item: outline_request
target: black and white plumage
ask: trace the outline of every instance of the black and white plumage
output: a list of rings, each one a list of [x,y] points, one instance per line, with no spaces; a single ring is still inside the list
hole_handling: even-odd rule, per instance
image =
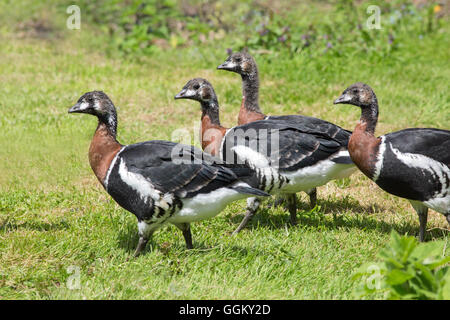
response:
[[[114,159],[106,177],[105,187],[108,192],[121,206],[137,215],[141,220],[161,223],[160,218],[164,217],[170,221],[177,221],[184,222],[202,220],[205,214],[215,216],[216,210],[209,210],[216,205],[222,207],[225,202],[221,202],[220,195],[225,195],[229,190],[231,195],[238,193],[265,196],[263,192],[251,188],[240,180],[251,176],[253,171],[245,167],[221,165],[209,160],[218,160],[212,158],[204,159],[202,154],[196,148],[167,141],[155,140],[124,146]],[[196,209],[185,205],[186,201],[203,201],[198,197],[204,197],[209,207],[202,207],[200,211],[187,212]],[[174,150],[181,148],[180,164],[174,158]],[[172,217],[176,210],[181,210],[178,217]],[[215,191],[219,191],[217,199],[212,195]],[[226,188],[227,192],[220,189]],[[186,215],[186,220],[181,216]]]
[[[99,117],[99,124],[90,149],[91,167],[106,190],[117,203],[137,217],[140,239],[135,255],[142,251],[153,232],[166,223],[172,223],[183,231],[187,247],[192,249],[192,244],[189,223],[215,216],[230,202],[252,196],[266,196],[266,193],[251,187],[242,180],[253,176],[253,170],[247,167],[228,165],[194,147],[159,140],[143,142],[125,146],[120,145],[115,138],[115,129],[110,131],[109,125],[110,121],[103,121],[105,115],[113,114],[113,122],[117,124],[114,106],[107,96],[103,93],[92,92],[84,95],[76,105],[71,108],[68,112],[89,113]]]
[[[281,194],[290,197],[301,191],[307,192],[332,180],[347,177],[355,171],[355,167],[346,150],[346,139],[342,140],[308,132],[302,126],[295,122],[291,123],[273,120],[261,120],[232,128],[228,130],[222,142],[222,146],[220,150],[220,156],[225,162],[235,161],[232,163],[244,163],[255,169],[259,183],[258,188],[272,194]],[[293,206],[294,201],[290,201],[291,221],[295,224],[296,210]]]
[[[427,212],[428,208],[444,214],[450,224],[450,131],[432,128],[411,128],[387,134],[376,138],[374,134],[378,116],[378,103],[374,92],[368,85],[361,83],[356,83],[345,90],[335,103],[352,104],[358,106],[362,109],[361,119],[354,131],[349,143],[349,151],[353,160],[360,169],[381,188],[389,193],[409,200],[419,216],[420,222],[420,241],[424,240],[427,218]]]
[[[230,159],[229,153],[239,159],[244,160],[254,167],[266,167],[276,168],[279,172],[296,174],[303,169],[311,170],[315,165],[321,165],[323,161],[330,161],[327,165],[334,167],[335,164],[344,164],[354,166],[346,150],[347,142],[346,138],[327,136],[304,127],[301,123],[295,122],[272,120],[262,120],[231,128],[227,132],[222,143],[221,157],[228,162]],[[316,176],[311,172],[311,176]],[[306,177],[309,173],[305,173]]]
[[[238,118],[238,125],[246,124],[253,121],[262,120],[294,121],[300,125],[305,129],[314,130],[310,133],[315,133],[322,134],[326,137],[337,137],[348,140],[352,133],[334,124],[324,120],[312,117],[301,115],[296,115],[268,116],[263,113],[259,105],[259,74],[257,65],[255,59],[246,51],[232,53],[220,66],[216,67],[221,70],[231,71],[240,75],[242,79],[242,102]],[[316,188],[307,191],[310,197],[311,208],[316,205]]]
[[[176,98],[192,99],[200,102],[203,110],[202,121],[203,126],[208,123],[212,128],[225,133],[217,137],[221,140],[214,153],[227,163],[245,164],[255,169],[256,175],[256,185],[253,181],[253,186],[272,194],[281,194],[295,199],[295,193],[301,191],[308,191],[325,184],[331,180],[346,177],[353,173],[356,169],[347,151],[347,144],[351,133],[331,124],[328,128],[322,123],[316,127],[312,122],[304,123],[287,119],[270,119],[251,122],[227,130],[220,125],[219,116],[219,108],[216,96],[211,84],[204,79],[198,78],[189,81]],[[246,217],[235,232],[239,232],[254,214],[260,203],[251,202],[256,199],[249,199]],[[296,224],[296,201],[289,201],[289,208],[292,223]],[[202,127],[202,132],[208,132],[208,128]]]
[[[332,123],[322,119],[301,115],[267,115],[262,112],[259,103],[259,71],[255,59],[247,52],[243,51],[233,53],[220,65],[216,68],[220,70],[230,71],[239,74],[242,79],[242,99],[241,110],[238,119],[238,124],[242,125],[256,120],[254,119],[263,120],[292,121],[303,127],[302,130],[313,134],[322,134],[325,138],[330,137],[348,141],[351,135],[351,131],[346,130]]]

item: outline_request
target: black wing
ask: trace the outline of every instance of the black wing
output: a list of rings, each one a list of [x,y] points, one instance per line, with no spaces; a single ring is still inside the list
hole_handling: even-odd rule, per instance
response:
[[[305,133],[309,133],[321,136],[326,139],[334,139],[347,146],[349,140],[352,132],[327,121],[321,119],[300,115],[286,115],[284,116],[269,116],[268,120],[285,121],[292,122],[296,124],[296,128],[301,131]]]
[[[346,148],[349,140],[328,136],[323,133],[318,133],[306,132],[304,125],[291,121],[272,120],[268,119],[254,122],[232,128],[227,134],[224,141],[222,150],[223,158],[227,161],[237,161],[238,157],[232,148],[239,145],[244,145],[265,155],[269,160],[270,166],[279,168],[288,171],[293,171],[305,167],[310,166],[322,160],[328,159],[341,150]]]
[[[126,164],[128,170],[132,172],[140,175],[152,183],[156,189],[163,193],[173,193],[182,198],[189,198],[201,193],[208,193],[219,188],[232,185],[241,179],[244,179],[253,175],[253,171],[249,168],[237,167],[226,167],[219,164],[221,160],[204,153],[199,149],[192,146],[188,146],[166,141],[149,141],[128,146],[121,152],[120,157]],[[258,193],[259,189],[254,192]]]
[[[384,190],[395,195],[412,200],[425,201],[446,193],[450,184],[450,176],[442,169],[423,159],[416,163],[418,158],[406,156],[406,154],[420,154],[439,162],[450,168],[450,131],[445,130],[433,129],[413,128],[391,133],[384,136],[386,148],[383,154],[383,166],[379,176],[375,182]],[[403,160],[399,158],[403,155]]]
[[[416,153],[421,154],[440,162],[450,167],[450,131],[446,130],[430,128],[411,128],[395,132],[385,135],[386,139],[386,143],[390,143],[394,147],[404,153]]]

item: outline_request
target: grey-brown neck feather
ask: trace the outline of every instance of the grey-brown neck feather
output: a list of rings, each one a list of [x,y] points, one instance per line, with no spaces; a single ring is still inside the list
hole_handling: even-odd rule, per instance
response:
[[[258,93],[259,95],[259,79],[258,70],[256,66],[257,65],[253,65],[253,71],[248,74],[241,74],[243,83],[242,86],[242,92],[245,99],[244,103],[244,107],[249,111],[257,112],[262,114],[262,111],[260,109],[258,99],[259,101]]]
[[[218,98],[213,98],[207,101],[201,101],[202,113],[202,118],[206,115],[208,116],[213,124],[220,126],[219,105],[217,99]]]
[[[103,123],[106,127],[109,133],[114,139],[116,138],[117,130],[117,114],[114,107],[109,111],[109,112],[103,115],[98,116],[99,121],[99,125]]]
[[[365,122],[367,123],[366,132],[371,133],[369,134],[374,134],[378,119],[378,104],[377,99],[374,93],[373,92],[372,100],[370,104],[370,105],[361,107],[362,111],[360,120]]]

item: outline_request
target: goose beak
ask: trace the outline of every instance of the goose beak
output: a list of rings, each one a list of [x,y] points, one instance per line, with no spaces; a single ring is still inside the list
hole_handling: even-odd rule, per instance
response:
[[[178,99],[187,99],[191,98],[195,96],[195,92],[192,90],[187,89],[183,89],[173,98]]]
[[[77,103],[71,107],[68,111],[68,113],[80,113],[81,111],[81,103]]]
[[[347,94],[343,94],[333,102],[335,103],[333,104],[345,104],[351,101],[352,98]]]
[[[184,98],[185,94],[186,94],[186,90],[184,89],[182,90],[177,94],[174,96],[174,99],[180,99]]]
[[[230,61],[225,61],[225,62],[218,66],[217,69],[220,70],[225,70],[229,71],[233,70],[234,66],[235,67],[234,63],[233,63]]]

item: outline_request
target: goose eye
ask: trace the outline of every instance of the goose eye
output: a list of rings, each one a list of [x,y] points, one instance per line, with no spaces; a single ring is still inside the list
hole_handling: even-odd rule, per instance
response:
[[[200,87],[200,85],[199,84],[195,84],[193,87],[194,90],[198,90]]]
[[[358,89],[353,89],[352,93],[353,91],[353,94],[358,94]]]
[[[236,62],[240,63],[242,59],[240,57],[236,57],[235,60]]]

